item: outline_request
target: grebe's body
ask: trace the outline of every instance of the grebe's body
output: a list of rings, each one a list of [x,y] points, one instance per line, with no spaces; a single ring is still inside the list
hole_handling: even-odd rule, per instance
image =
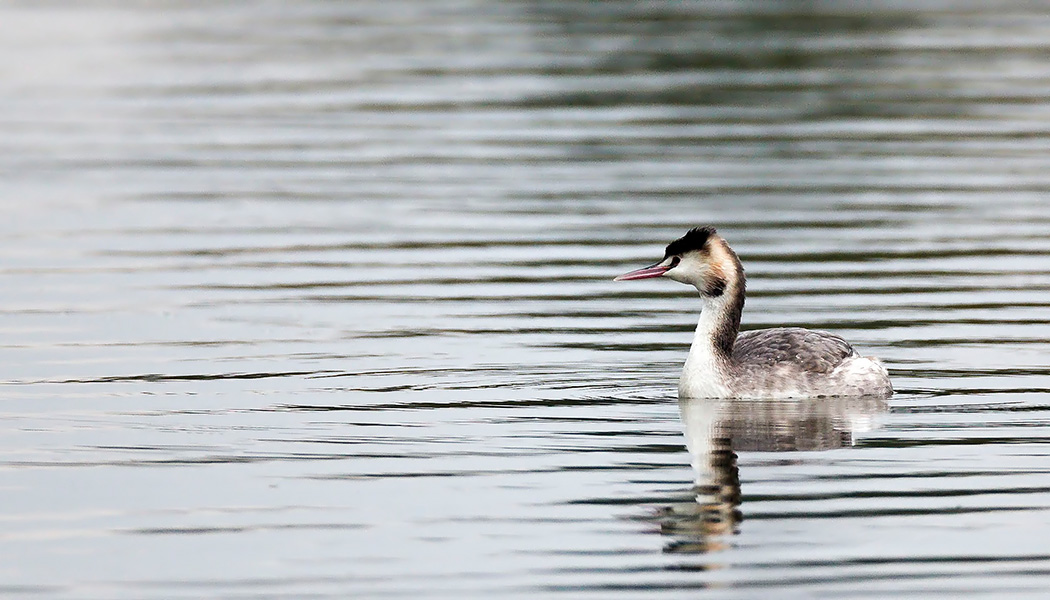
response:
[[[695,228],[668,246],[663,260],[655,265],[619,276],[616,280],[630,280],[664,276],[696,287],[702,299],[702,310],[694,338],[679,384],[679,397],[740,398],[790,398],[828,396],[891,396],[892,387],[887,371],[878,359],[860,356],[849,343],[834,334],[798,328],[777,328],[738,333],[745,296],[745,279],[742,266],[735,253],[713,228]]]

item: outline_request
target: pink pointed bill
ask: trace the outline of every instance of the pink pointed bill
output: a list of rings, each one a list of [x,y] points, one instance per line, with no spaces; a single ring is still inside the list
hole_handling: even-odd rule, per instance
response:
[[[621,275],[615,278],[614,281],[625,281],[652,278],[661,276],[672,267],[660,264],[632,271]]]

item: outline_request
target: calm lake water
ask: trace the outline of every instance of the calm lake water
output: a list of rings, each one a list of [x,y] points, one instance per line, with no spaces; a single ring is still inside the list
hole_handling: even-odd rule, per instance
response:
[[[406,1],[208,3],[15,0],[0,5],[0,333],[0,596],[69,598],[1043,598],[1050,585],[1050,16],[1039,2],[762,2]],[[890,401],[677,402],[676,383],[700,306],[694,292],[668,281],[613,283],[613,276],[660,259],[665,243],[698,224],[715,224],[743,258],[750,281],[744,328],[798,325],[835,331],[888,364],[898,392]]]

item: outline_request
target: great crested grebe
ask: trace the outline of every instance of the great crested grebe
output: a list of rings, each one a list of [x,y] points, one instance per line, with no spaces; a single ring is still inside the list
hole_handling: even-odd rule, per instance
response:
[[[739,332],[742,311],[745,300],[745,278],[742,266],[736,254],[714,228],[702,227],[693,229],[667,246],[664,258],[654,265],[618,276],[617,281],[664,277],[696,287],[702,299],[702,310],[691,347],[679,383],[679,396],[685,398],[789,398],[835,396],[891,396],[893,391],[887,371],[878,359],[860,356],[847,341],[834,334],[794,327]]]

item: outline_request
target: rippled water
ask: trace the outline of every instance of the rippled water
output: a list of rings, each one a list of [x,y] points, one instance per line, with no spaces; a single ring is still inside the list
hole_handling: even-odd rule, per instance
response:
[[[550,597],[1042,597],[1050,583],[1050,426],[1050,154],[1050,19],[1038,3],[875,3],[481,2],[116,3],[101,1],[9,2],[0,7],[0,183],[6,218],[0,220],[0,490],[0,593],[13,597],[143,598]],[[898,394],[888,401],[676,402],[676,380],[700,305],[694,295],[670,281],[614,283],[611,277],[659,258],[664,244],[698,223],[716,225],[742,257],[750,280],[745,328],[798,325],[837,331],[890,366]]]

